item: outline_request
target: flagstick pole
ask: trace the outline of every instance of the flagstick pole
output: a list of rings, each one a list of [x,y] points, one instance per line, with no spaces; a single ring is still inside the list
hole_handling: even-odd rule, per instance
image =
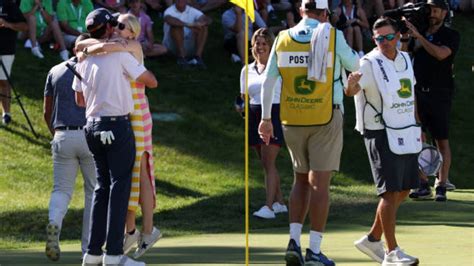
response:
[[[249,51],[248,42],[248,38],[249,14],[247,13],[249,10],[249,2],[254,0],[245,0],[245,15],[244,44],[245,50],[244,48],[245,72],[245,110],[245,236],[246,240],[245,257],[245,265],[248,266],[249,264],[249,147],[248,142],[249,136],[248,132],[249,124],[249,102],[248,79],[248,49]]]

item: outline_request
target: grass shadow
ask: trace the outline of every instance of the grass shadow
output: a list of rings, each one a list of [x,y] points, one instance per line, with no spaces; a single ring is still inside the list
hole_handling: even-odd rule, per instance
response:
[[[207,196],[207,195],[187,188],[182,186],[178,186],[169,182],[159,179],[155,179],[156,192],[157,194],[161,194],[168,197],[184,197],[199,198]]]
[[[48,137],[37,132],[38,136],[38,138],[35,137],[28,126],[19,123],[15,121],[14,121],[8,126],[6,126],[0,125],[0,129],[2,129],[27,141],[28,143],[39,146],[46,149],[49,149],[50,147],[49,141]]]

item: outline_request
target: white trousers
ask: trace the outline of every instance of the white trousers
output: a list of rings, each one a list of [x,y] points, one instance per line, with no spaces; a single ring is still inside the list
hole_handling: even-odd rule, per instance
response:
[[[85,196],[84,203],[83,221],[81,242],[82,254],[86,252],[88,241],[89,229],[93,191],[96,183],[95,170],[95,165],[92,154],[90,153],[83,130],[66,130],[64,131],[56,131],[51,145],[53,161],[53,167],[54,183],[49,205],[49,222],[57,224],[61,229],[64,216],[66,215],[71,198],[74,190],[76,177],[80,167],[84,181],[84,192]]]

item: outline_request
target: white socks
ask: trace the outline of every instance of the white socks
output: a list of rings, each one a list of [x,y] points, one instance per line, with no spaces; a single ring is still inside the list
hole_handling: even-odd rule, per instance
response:
[[[310,231],[309,243],[309,247],[315,254],[319,254],[321,251],[322,234],[323,233],[311,230]],[[303,225],[299,223],[290,223],[290,239],[293,239],[300,248],[301,246],[300,239]]]
[[[321,251],[320,247],[321,247],[322,238],[322,234],[321,232],[313,231],[311,229],[310,234],[310,247],[309,247],[315,254],[319,254]]]
[[[290,239],[294,239],[298,246],[301,246],[300,241],[301,234],[303,225],[299,223],[290,223]]]

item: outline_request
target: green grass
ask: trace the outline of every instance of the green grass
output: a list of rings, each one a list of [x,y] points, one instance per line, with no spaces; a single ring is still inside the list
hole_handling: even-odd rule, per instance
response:
[[[443,203],[438,203],[431,201],[415,201],[407,200],[399,210],[397,237],[399,243],[408,253],[419,257],[422,265],[457,265],[464,266],[471,265],[474,260],[474,255],[471,251],[474,247],[472,240],[474,236],[474,190],[458,190],[450,194],[450,201]],[[197,265],[227,265],[244,264],[244,235],[240,233],[227,233],[223,234],[203,234],[162,239],[141,259],[149,265]],[[332,206],[332,210],[342,208],[348,214],[338,219],[332,219],[328,225],[325,233],[322,247],[325,253],[336,261],[338,265],[348,266],[363,265],[375,265],[370,259],[355,249],[352,242],[362,236],[370,227],[375,206],[371,206],[366,209],[359,206],[357,213],[352,206]],[[283,256],[288,238],[288,226],[270,228],[267,220],[252,220],[252,224],[265,224],[264,229],[253,230],[249,238],[250,248],[250,259],[251,265],[265,264],[270,265],[283,265]],[[5,265],[45,265],[50,263],[43,253],[43,243],[39,243],[22,250],[0,250],[0,264]],[[80,254],[80,244],[76,241],[61,242],[62,253],[60,262],[55,265],[76,265]],[[303,249],[308,246],[308,229],[306,225],[301,241]],[[277,220],[286,221],[286,215],[277,215]]]
[[[214,12],[204,59],[208,66],[207,71],[189,70],[180,70],[172,57],[146,59],[146,66],[156,74],[159,81],[159,88],[148,93],[153,112],[178,112],[184,119],[176,122],[154,122],[155,173],[157,177],[157,208],[155,212],[155,222],[167,237],[222,233],[244,233],[244,147],[243,120],[233,111],[233,98],[238,94],[240,66],[229,63],[230,59],[222,46],[222,31],[219,12]],[[14,88],[22,95],[22,100],[40,138],[34,139],[16,103],[12,107],[14,122],[9,128],[0,127],[0,246],[0,250],[22,249],[41,246],[44,240],[44,228],[48,220],[48,202],[52,185],[52,166],[49,142],[51,138],[42,119],[42,103],[44,83],[47,72],[54,64],[59,63],[59,55],[46,50],[46,58],[42,60],[35,59],[20,43],[13,69]],[[328,224],[336,223],[345,224],[348,218],[371,217],[376,201],[367,159],[361,136],[354,131],[353,99],[346,99],[345,133],[341,169],[335,176],[332,183],[332,205]],[[474,63],[474,27],[472,17],[461,15],[456,18],[456,25],[462,36],[461,49],[457,56],[456,67],[457,96],[454,103],[451,144],[453,153],[453,160],[451,181],[461,188],[474,188],[474,181],[471,177],[474,163],[473,157],[474,145],[471,139],[474,134],[473,106],[470,102],[474,95],[472,88],[473,76],[470,68]],[[61,237],[64,242],[76,245],[79,241],[82,215],[83,197],[81,177],[78,177],[76,189]],[[264,201],[264,189],[262,169],[252,152],[250,178],[251,196],[250,211],[259,208]],[[284,194],[288,195],[292,181],[291,165],[287,151],[283,149],[278,159]],[[251,218],[251,231],[272,228],[286,228],[287,218],[261,222]],[[432,211],[439,207],[433,203],[419,203],[430,207],[422,214],[440,218],[441,213]],[[161,23],[155,23],[155,31],[161,32]]]

